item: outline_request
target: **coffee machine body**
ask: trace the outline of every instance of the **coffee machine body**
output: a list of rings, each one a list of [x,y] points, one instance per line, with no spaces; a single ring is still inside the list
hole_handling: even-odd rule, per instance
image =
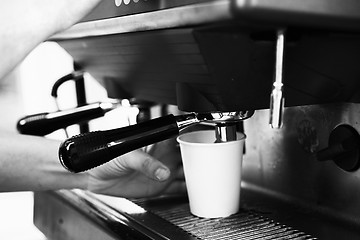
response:
[[[319,0],[306,3],[295,1],[221,1],[123,1],[105,1],[82,22],[65,32],[54,36],[51,40],[55,41],[73,56],[74,61],[103,85],[111,98],[124,99],[133,99],[164,105],[177,105],[177,111],[200,114],[242,111],[255,111],[252,117],[242,122],[241,130],[247,135],[243,160],[243,178],[242,187],[252,193],[260,193],[277,201],[270,208],[271,200],[264,204],[263,198],[250,196],[243,207],[275,218],[324,239],[334,239],[338,236],[345,236],[350,239],[359,239],[354,227],[358,226],[360,213],[359,149],[358,140],[360,128],[357,116],[360,110],[360,69],[357,65],[360,60],[360,4],[356,0],[340,1]],[[273,113],[271,97],[274,89],[281,90],[281,128],[275,130],[269,126],[269,118]]]

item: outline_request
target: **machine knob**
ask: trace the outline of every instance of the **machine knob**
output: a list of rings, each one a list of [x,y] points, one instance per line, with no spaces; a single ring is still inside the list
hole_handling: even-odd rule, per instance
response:
[[[122,0],[115,0],[115,4],[118,8],[122,3]]]
[[[357,170],[360,166],[360,137],[357,131],[352,127],[348,125],[339,125],[330,133],[328,147],[317,152],[316,157],[317,160],[322,161],[333,160],[337,166],[346,171],[351,172]]]

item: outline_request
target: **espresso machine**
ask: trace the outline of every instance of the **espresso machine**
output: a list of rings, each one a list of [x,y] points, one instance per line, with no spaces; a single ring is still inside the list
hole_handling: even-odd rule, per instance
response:
[[[79,69],[89,73],[103,85],[111,99],[130,99],[177,107],[177,114],[168,114],[124,128],[101,132],[86,133],[66,139],[59,150],[61,163],[70,171],[80,172],[99,165],[129,151],[174,137],[190,126],[202,125],[213,128],[217,141],[232,141],[240,126],[247,136],[243,158],[241,208],[240,212],[227,218],[203,219],[190,214],[186,196],[164,196],[148,199],[132,199],[110,198],[78,190],[34,193],[34,224],[50,239],[340,239],[359,239],[360,213],[360,150],[359,122],[356,114],[360,112],[360,69],[357,65],[360,60],[360,2],[356,0],[324,0],[302,1],[278,0],[132,0],[105,0],[90,14],[77,25],[48,39],[56,42],[72,56]]]

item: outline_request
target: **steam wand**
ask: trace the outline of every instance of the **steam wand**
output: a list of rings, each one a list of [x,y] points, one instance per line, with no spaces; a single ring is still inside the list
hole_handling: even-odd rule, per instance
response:
[[[281,128],[284,108],[283,85],[283,77],[284,61],[285,39],[285,30],[278,30],[277,34],[276,45],[275,71],[274,76],[273,88],[271,93],[270,104],[270,116],[269,123],[272,128]]]
[[[91,132],[74,136],[64,141],[59,148],[59,158],[62,165],[71,172],[81,172],[101,165],[119,156],[131,151],[178,135],[184,129],[195,124],[202,122],[209,122],[217,124],[232,123],[234,124],[239,121],[244,120],[252,116],[255,111],[242,111],[238,112],[197,113],[193,113],[175,116],[173,114],[158,118],[126,127],[111,130]]]

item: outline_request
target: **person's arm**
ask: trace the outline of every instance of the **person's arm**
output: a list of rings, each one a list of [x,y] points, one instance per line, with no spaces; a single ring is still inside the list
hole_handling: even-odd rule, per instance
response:
[[[85,189],[87,182],[87,174],[72,174],[64,169],[58,160],[57,153],[60,142],[39,137],[28,136],[1,132],[0,135],[0,192],[26,191],[55,190],[69,188],[76,188]]]
[[[0,192],[11,191],[36,191],[78,188],[100,193],[126,197],[140,197],[151,196],[163,192],[184,191],[184,183],[183,178],[178,182],[176,171],[179,165],[165,152],[161,152],[160,157],[149,155],[139,150],[119,157],[101,166],[88,171],[84,173],[74,174],[65,170],[60,163],[58,157],[58,149],[60,142],[40,137],[29,136],[14,134],[7,134],[0,132]],[[32,49],[52,35],[69,27],[81,19],[102,0],[0,0],[0,79],[13,69]],[[171,159],[166,165],[153,157]]]
[[[79,21],[91,11],[101,0],[1,0],[0,5],[0,80],[27,56],[27,54],[39,44],[44,41],[57,32],[62,31]]]
[[[83,173],[72,173],[63,168],[58,158],[58,149],[60,141],[52,140],[41,137],[13,134],[0,132],[0,192],[29,191],[59,190],[62,189],[72,189],[76,188],[109,195],[125,197],[140,197],[153,196],[162,193],[179,193],[185,191],[185,184],[182,176],[182,172],[178,173],[180,159],[178,154],[174,151],[175,145],[172,141],[166,141],[159,143],[159,149],[163,150],[154,153],[155,157],[165,162],[165,164],[159,161],[153,157],[140,150],[134,151],[119,157],[103,165]]]

